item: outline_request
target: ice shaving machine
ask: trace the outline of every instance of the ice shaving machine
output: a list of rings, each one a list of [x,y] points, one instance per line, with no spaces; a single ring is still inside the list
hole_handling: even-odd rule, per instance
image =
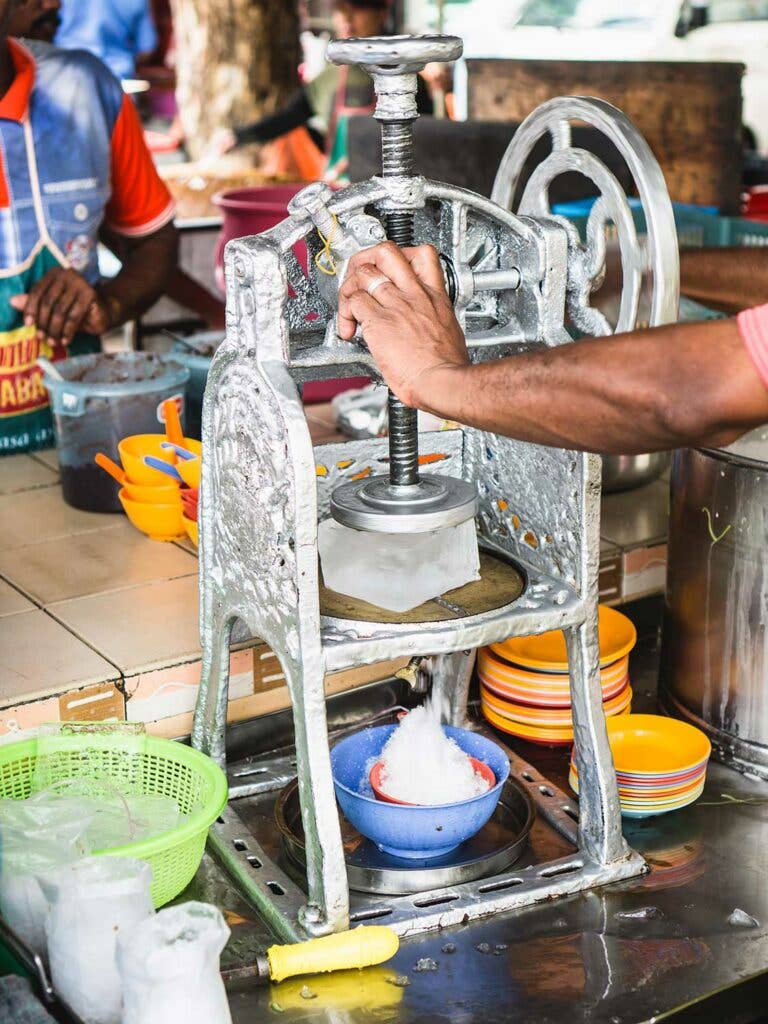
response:
[[[306,882],[298,886],[247,870],[238,877],[277,932],[292,937],[328,933],[350,927],[350,893],[330,765],[324,687],[326,674],[404,656],[429,657],[450,725],[464,725],[475,648],[513,636],[565,630],[581,791],[576,854],[562,860],[439,887],[391,901],[386,923],[407,934],[499,912],[639,874],[644,862],[625,844],[602,707],[597,629],[600,495],[600,457],[534,445],[468,428],[418,434],[415,412],[389,396],[390,437],[312,446],[301,400],[302,383],[378,372],[362,340],[342,343],[336,329],[337,293],[351,255],[388,237],[399,244],[432,243],[441,255],[449,291],[474,361],[494,360],[533,348],[568,344],[579,334],[604,335],[633,328],[644,296],[651,325],[676,319],[679,273],[674,217],[661,171],[645,141],[621,112],[599,99],[561,98],[540,105],[517,130],[500,167],[491,199],[419,175],[414,164],[413,131],[417,74],[428,62],[457,60],[463,47],[457,38],[430,36],[343,40],[329,45],[328,57],[338,64],[360,64],[374,79],[382,138],[382,174],[334,192],[319,182],[296,195],[287,219],[267,233],[230,242],[226,250],[227,330],[210,371],[203,415],[204,457],[200,512],[200,577],[203,674],[193,732],[193,744],[224,763],[230,639],[237,619],[272,648],[284,669],[292,701],[301,817],[306,846]],[[324,587],[318,561],[318,523],[330,515],[358,530],[415,532],[475,517],[481,553],[481,580],[400,616],[342,597]],[[586,123],[604,132],[633,172],[648,231],[640,240],[628,200],[613,174],[591,153],[572,146],[571,122]],[[591,179],[600,195],[589,214],[585,237],[550,208],[549,185],[560,175],[574,170]],[[616,239],[623,266],[621,301],[615,325],[589,303],[604,273],[608,227]],[[516,198],[524,165],[540,137],[549,136],[551,148]],[[214,846],[237,842],[225,816],[213,832]],[[257,847],[251,863],[271,863]]]

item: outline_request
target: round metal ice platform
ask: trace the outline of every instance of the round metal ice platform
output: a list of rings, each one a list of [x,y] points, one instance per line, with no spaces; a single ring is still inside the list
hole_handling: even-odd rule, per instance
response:
[[[480,579],[425,602],[407,612],[393,612],[361,600],[332,591],[325,584],[320,571],[320,609],[323,616],[334,619],[390,624],[412,624],[456,620],[488,613],[511,604],[521,596],[526,586],[526,579],[521,569],[481,549],[480,558]]]
[[[373,532],[415,534],[459,525],[474,517],[477,509],[477,493],[476,486],[458,478],[434,474],[422,477],[417,483],[404,486],[393,485],[388,476],[381,475],[340,485],[332,493],[330,507],[331,515],[337,522],[354,529]]]
[[[533,803],[523,788],[510,778],[504,786],[500,800],[492,817],[476,835],[442,859],[425,861],[402,860],[381,852],[375,844],[362,835],[339,813],[349,886],[355,891],[385,895],[408,895],[472,881],[504,871],[519,859],[527,843],[535,815]],[[306,859],[297,780],[293,780],[283,789],[275,805],[275,819],[287,855],[295,865],[305,869]]]

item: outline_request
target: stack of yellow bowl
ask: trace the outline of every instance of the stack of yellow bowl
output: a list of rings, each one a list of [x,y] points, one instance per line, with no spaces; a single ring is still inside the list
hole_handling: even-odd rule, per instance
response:
[[[553,631],[539,635],[514,638],[479,650],[478,669],[481,687],[481,705],[484,716],[495,727],[506,733],[537,743],[549,745],[567,745],[573,740],[570,686],[565,638],[561,631]],[[629,676],[629,654],[636,643],[636,631],[631,621],[621,613],[606,606],[600,606],[599,613],[600,670],[604,710],[608,717],[630,712],[632,695]]]
[[[703,790],[711,747],[710,741],[702,731],[687,723],[659,715],[637,714],[608,721],[608,735],[618,784],[622,815],[631,818],[643,818],[661,814],[684,807],[696,800]],[[578,773],[574,748],[572,755],[569,781],[574,792],[578,793]]]
[[[184,536],[186,532],[180,495],[180,483],[161,471],[145,464],[144,457],[150,455],[176,466],[179,461],[173,451],[161,446],[168,441],[165,434],[143,434],[126,437],[119,443],[118,448],[125,478],[119,493],[120,500],[126,514],[133,525],[152,539],[163,541],[175,540]],[[193,461],[199,462],[200,443],[186,437],[183,443],[199,456]]]

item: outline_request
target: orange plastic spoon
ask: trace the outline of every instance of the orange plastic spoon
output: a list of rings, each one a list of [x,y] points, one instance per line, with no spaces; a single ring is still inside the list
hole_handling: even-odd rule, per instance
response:
[[[100,452],[95,455],[94,460],[99,467],[103,469],[117,481],[123,487],[127,481],[127,477],[123,469],[115,462],[111,458]]]
[[[177,406],[174,399],[167,399],[163,404],[163,411],[165,422],[166,437],[170,443],[180,446],[184,446],[184,437],[181,425]]]

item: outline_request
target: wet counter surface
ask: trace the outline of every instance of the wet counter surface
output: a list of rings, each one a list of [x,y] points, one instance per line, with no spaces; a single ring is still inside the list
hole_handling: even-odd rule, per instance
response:
[[[765,785],[712,763],[703,797],[693,806],[665,816],[624,824],[627,841],[644,855],[653,869],[645,878],[404,941],[395,959],[383,967],[262,987],[248,980],[228,983],[234,1024],[270,1019],[358,1024],[389,1021],[418,1022],[598,1022],[626,1024],[657,1019],[756,1021],[768,1005],[768,988],[762,979],[748,980],[768,969],[768,792]],[[208,856],[186,897],[210,899],[226,909],[234,933],[223,960],[224,970],[252,961],[253,953],[271,942],[270,935]],[[649,710],[654,700],[657,653],[655,641],[639,650],[632,667],[637,710]],[[568,752],[515,744],[515,749],[566,791]],[[529,862],[563,854],[570,847],[549,828],[538,822],[531,837]],[[271,814],[268,801],[261,810],[255,803],[243,817]],[[417,972],[416,964],[429,957],[437,969]],[[735,909],[744,912],[742,924],[728,923]]]

